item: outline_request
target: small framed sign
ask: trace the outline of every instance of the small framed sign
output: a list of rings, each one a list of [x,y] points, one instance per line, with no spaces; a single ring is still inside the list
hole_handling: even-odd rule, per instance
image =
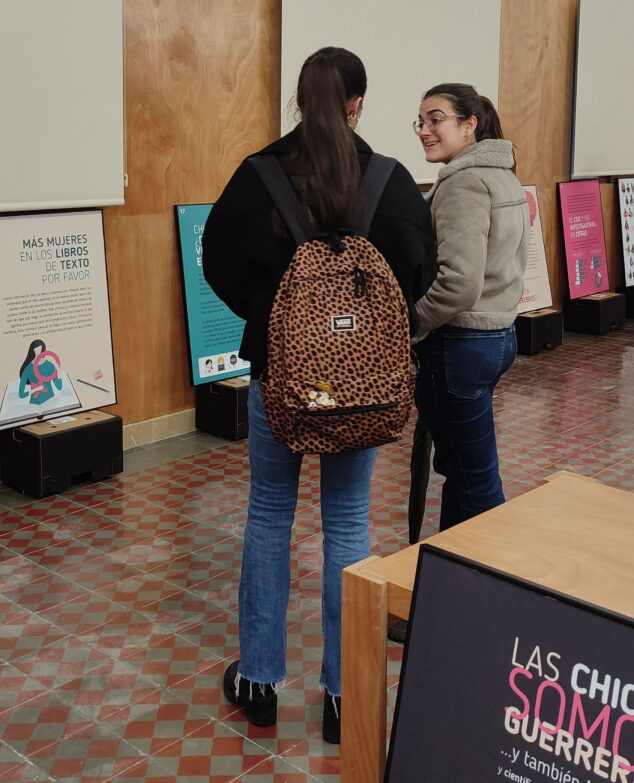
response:
[[[603,220],[599,182],[598,178],[558,183],[558,188],[562,221],[570,299],[576,299],[580,297],[609,290]]]
[[[530,227],[529,256],[523,279],[524,283],[524,290],[518,306],[518,313],[522,313],[552,306],[552,300],[539,207],[536,185],[525,185],[524,189],[529,207]]]
[[[628,287],[634,287],[634,178],[618,179],[618,187],[623,253],[625,272],[625,285]]]
[[[202,237],[206,221],[212,208],[213,204],[188,204],[175,206],[184,294],[190,358],[190,373],[193,385],[197,385],[250,373],[250,364],[238,355],[244,329],[244,321],[234,314],[215,294],[205,280],[202,265]]]
[[[116,394],[102,212],[97,210],[7,216],[0,218],[0,356],[0,429],[24,425],[70,412],[84,411],[116,403]]]

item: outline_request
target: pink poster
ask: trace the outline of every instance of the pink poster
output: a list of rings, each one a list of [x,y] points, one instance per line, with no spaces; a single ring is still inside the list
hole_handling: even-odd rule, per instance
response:
[[[594,179],[559,183],[559,191],[570,298],[574,299],[608,290],[609,287],[599,181]]]
[[[619,191],[620,217],[622,234],[622,241],[625,278],[625,283],[627,287],[634,287],[634,178],[618,179]]]

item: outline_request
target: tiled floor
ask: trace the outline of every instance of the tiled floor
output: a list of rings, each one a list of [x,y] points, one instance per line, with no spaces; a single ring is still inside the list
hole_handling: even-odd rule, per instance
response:
[[[314,459],[306,459],[294,535],[291,603],[289,613],[288,687],[281,696],[277,727],[256,730],[221,696],[221,680],[225,665],[237,655],[237,590],[248,483],[247,442],[227,443],[200,433],[126,453],[124,473],[98,485],[78,487],[62,495],[37,502],[0,486],[0,783],[23,781],[197,783],[293,783],[338,781],[338,748],[323,744],[320,733],[321,697],[319,692],[321,548],[318,507],[318,478]],[[558,468],[571,469],[634,492],[634,321],[627,328],[601,337],[569,337],[564,347],[532,357],[519,357],[499,388],[496,403],[501,465],[507,496],[523,493]],[[408,440],[380,449],[374,480],[372,513],[374,552],[385,555],[407,545]],[[433,533],[439,510],[439,480],[433,477],[423,534]],[[402,648],[389,646],[390,708],[394,705]]]

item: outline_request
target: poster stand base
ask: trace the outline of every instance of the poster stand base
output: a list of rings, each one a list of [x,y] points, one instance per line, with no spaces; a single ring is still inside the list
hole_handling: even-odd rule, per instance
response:
[[[247,402],[249,381],[247,377],[242,376],[196,386],[195,424],[197,428],[216,436],[234,440],[246,438],[248,433],[248,421]]]
[[[565,300],[563,306],[564,328],[568,331],[590,334],[602,335],[613,329],[624,326],[626,318],[626,298],[624,294],[611,292],[604,292],[587,296],[572,300]]]
[[[563,337],[563,316],[561,312],[552,308],[542,308],[542,309],[524,313],[518,315],[515,322],[517,345],[518,354],[533,355],[545,349],[551,349],[561,345]]]
[[[626,301],[626,318],[634,318],[634,286],[625,287],[624,286],[617,289],[620,293],[624,294]]]
[[[118,416],[95,410],[6,430],[0,432],[0,478],[3,483],[17,491],[39,498],[67,490],[74,483],[90,480],[97,482],[123,470],[123,436],[122,419]]]

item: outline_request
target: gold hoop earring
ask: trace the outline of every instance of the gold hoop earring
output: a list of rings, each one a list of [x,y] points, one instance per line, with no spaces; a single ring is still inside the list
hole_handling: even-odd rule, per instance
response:
[[[356,130],[358,126],[359,120],[357,113],[350,113],[347,117],[347,124],[352,130]]]

